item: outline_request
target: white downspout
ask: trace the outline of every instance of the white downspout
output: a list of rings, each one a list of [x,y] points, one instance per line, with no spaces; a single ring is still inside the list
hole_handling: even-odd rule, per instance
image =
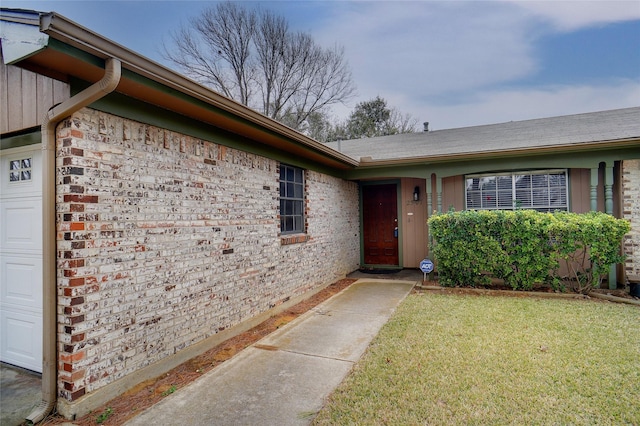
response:
[[[42,203],[43,235],[43,362],[42,385],[42,401],[25,420],[37,423],[45,418],[55,407],[57,394],[57,303],[56,206],[56,127],[59,122],[73,113],[103,97],[116,89],[121,77],[121,63],[118,59],[110,58],[106,60],[105,71],[103,78],[76,95],[58,105],[51,108],[46,115],[41,126],[42,138],[42,159],[43,193]]]

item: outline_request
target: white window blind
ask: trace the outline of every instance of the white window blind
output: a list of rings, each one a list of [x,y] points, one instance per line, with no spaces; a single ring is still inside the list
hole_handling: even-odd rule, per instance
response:
[[[548,212],[558,210],[568,210],[568,201],[567,170],[547,170],[494,174],[472,175],[466,176],[466,209],[490,209],[506,210],[522,208]]]

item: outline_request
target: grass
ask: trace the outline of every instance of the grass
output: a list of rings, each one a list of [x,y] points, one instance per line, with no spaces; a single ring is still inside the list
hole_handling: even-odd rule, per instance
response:
[[[313,421],[315,425],[361,425],[368,424],[417,425],[574,424],[621,424],[640,425],[640,309],[635,306],[589,301],[453,295],[418,293],[408,297],[372,343],[369,350]]]

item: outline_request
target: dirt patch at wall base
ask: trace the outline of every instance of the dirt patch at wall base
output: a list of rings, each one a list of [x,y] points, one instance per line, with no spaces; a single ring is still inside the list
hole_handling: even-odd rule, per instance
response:
[[[342,279],[328,286],[311,297],[272,317],[253,328],[230,339],[202,354],[180,365],[162,376],[143,382],[89,414],[72,422],[54,414],[45,419],[41,425],[52,425],[71,424],[81,426],[95,426],[101,420],[99,424],[107,426],[121,425],[131,418],[158,402],[164,397],[187,385],[209,371],[232,357],[237,353],[321,303],[353,284],[357,279]]]

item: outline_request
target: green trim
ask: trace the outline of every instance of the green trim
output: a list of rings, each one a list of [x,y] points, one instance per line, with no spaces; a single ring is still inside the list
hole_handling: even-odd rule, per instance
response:
[[[50,37],[47,47],[48,48],[64,54],[78,59],[89,64],[97,67],[104,68],[105,66],[105,60],[95,56],[85,51],[79,49],[56,39]]]
[[[33,128],[30,133],[26,133],[10,136],[3,136],[0,140],[0,150],[3,150],[25,146],[37,144],[42,142],[42,137],[40,127],[38,127],[34,130]]]
[[[637,158],[638,147],[629,147],[631,148],[595,149],[585,152],[551,152],[545,155],[513,156],[507,157],[476,159],[461,158],[456,161],[452,161],[436,163],[428,163],[380,167],[373,167],[361,166],[356,169],[345,172],[345,178],[353,180],[363,179],[412,177],[417,178],[427,178],[433,173],[442,178],[446,177],[479,173],[492,173],[531,169],[574,168],[582,168],[586,169],[595,168],[602,162]]]
[[[364,181],[360,182],[359,199],[359,211],[360,233],[360,263],[361,267],[366,268],[391,269],[397,268],[402,269],[403,261],[403,230],[402,221],[398,219],[402,217],[402,213],[401,186],[401,181],[397,179],[390,179],[392,180]],[[364,264],[364,240],[363,205],[363,194],[362,187],[367,186],[385,185],[386,184],[396,184],[396,195],[398,226],[398,265],[384,265]]]

